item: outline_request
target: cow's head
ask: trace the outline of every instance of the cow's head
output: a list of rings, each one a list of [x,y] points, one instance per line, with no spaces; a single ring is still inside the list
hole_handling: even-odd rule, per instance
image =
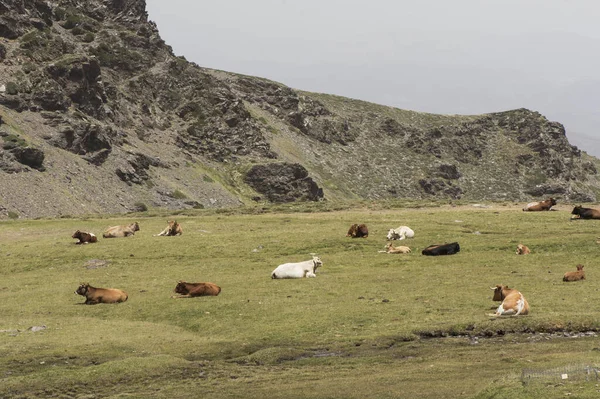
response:
[[[389,240],[395,239],[393,238],[398,234],[396,234],[394,229],[390,229],[388,232],[387,237],[388,241]]]
[[[575,206],[571,213],[574,215],[579,215],[581,212],[582,206],[581,205]]]
[[[138,222],[134,222],[131,226],[132,230],[134,231],[138,231],[140,230]]]
[[[582,271],[584,267],[584,265],[579,264],[575,267],[577,267],[577,271]]]
[[[323,264],[321,258],[317,256],[313,256],[313,262],[314,266],[313,268],[313,272],[316,271],[317,268],[322,266]]]
[[[80,232],[82,231],[78,230],[72,235],[72,238],[80,238],[82,233]]]
[[[548,200],[552,206],[556,205],[557,203],[556,199],[552,198],[549,198]]]
[[[490,287],[493,291],[494,289],[493,301],[502,301],[504,300],[503,291],[504,289],[508,289],[508,287],[503,285],[497,285],[494,287]]]
[[[186,283],[183,281],[179,281],[177,285],[174,290],[174,292],[180,294],[185,295],[189,293],[189,290]]]
[[[352,237],[356,236],[358,229],[358,224],[352,224],[346,236],[348,237]]]
[[[87,294],[89,287],[89,283],[81,283],[80,285],[75,292],[76,294],[84,296]]]

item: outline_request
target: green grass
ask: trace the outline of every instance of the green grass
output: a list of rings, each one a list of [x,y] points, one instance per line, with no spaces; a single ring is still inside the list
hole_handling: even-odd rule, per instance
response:
[[[498,204],[490,208],[435,206],[396,209],[392,204],[365,204],[364,209],[349,209],[304,213],[275,208],[261,214],[196,211],[193,216],[176,215],[184,230],[182,237],[154,237],[172,216],[38,220],[5,221],[0,224],[0,397],[29,398],[188,398],[191,391],[220,398],[333,398],[546,397],[598,397],[597,381],[565,381],[560,383],[523,385],[519,377],[525,368],[545,370],[574,364],[598,366],[598,338],[548,338],[544,333],[600,330],[599,272],[593,267],[597,254],[598,221],[570,221],[566,205],[558,212],[524,213],[516,208]],[[520,318],[490,319],[487,314],[493,312],[490,285],[506,284],[522,291],[531,305],[531,314]],[[320,255],[324,263],[314,279],[270,280],[270,272],[280,263],[309,259],[312,252]],[[81,282],[127,290],[130,299],[123,304],[83,306],[83,298],[73,293]],[[214,282],[223,288],[218,298],[170,299],[177,280]],[[406,224],[416,231],[415,238],[401,243],[412,247],[411,255],[381,254],[388,228]],[[142,230],[130,238],[104,239],[100,235],[107,226],[138,221]],[[461,253],[446,257],[423,257],[419,251],[430,244],[459,241]],[[563,284],[562,273],[573,270],[578,262],[586,265],[587,281]],[[79,246],[69,237],[77,229],[94,232],[100,237],[98,243]],[[367,223],[371,235],[365,240],[344,237],[351,223]],[[518,256],[513,252],[520,241],[532,249],[532,255]],[[87,268],[85,263],[95,258],[110,261],[105,267]],[[44,325],[48,328],[34,333],[27,328]]]

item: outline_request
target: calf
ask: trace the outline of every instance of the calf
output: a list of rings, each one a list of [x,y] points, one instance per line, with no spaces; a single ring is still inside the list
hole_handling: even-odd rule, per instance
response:
[[[411,251],[410,247],[404,246],[400,246],[394,247],[391,242],[386,244],[384,253],[385,252],[393,254],[401,253],[403,254],[410,253]]]
[[[580,205],[576,206],[575,206],[572,212],[573,218],[588,219],[600,219],[600,211],[595,209],[589,208],[585,208]]]
[[[567,272],[564,274],[563,281],[567,282],[583,280],[585,279],[585,273],[583,269],[585,267],[579,263],[576,267],[577,267],[577,271],[573,272]]]
[[[176,221],[167,221],[168,225],[167,226],[163,231],[158,234],[153,236],[173,236],[182,235],[182,228],[180,224]]]
[[[493,300],[502,302],[497,309],[495,313],[489,316],[510,316],[525,315],[529,313],[529,305],[523,294],[515,289],[511,289],[507,286],[501,285],[497,285],[491,288],[494,292]]]
[[[459,253],[460,249],[459,243],[455,242],[453,243],[437,245],[432,245],[422,250],[422,254],[425,255],[430,256],[449,255]]]
[[[314,256],[312,260],[295,263],[287,263],[279,265],[271,274],[271,279],[303,278],[316,277],[316,272],[317,268],[322,266],[323,264],[320,257]]]
[[[221,292],[221,288],[215,284],[210,282],[192,283],[188,283],[180,280],[174,290],[175,293],[180,294],[172,296],[172,298],[187,298],[203,296],[217,296]]]
[[[79,241],[75,243],[77,244],[97,243],[97,238],[93,233],[83,232],[79,230],[77,230],[71,237],[75,239],[79,239]]]
[[[76,294],[81,295],[86,297],[86,301],[83,303],[89,305],[101,303],[118,303],[126,301],[128,297],[127,293],[119,289],[115,289],[111,288],[107,289],[103,288],[96,288],[91,286],[87,283],[82,283],[75,292]]]
[[[103,234],[104,238],[127,237],[135,234],[135,232],[140,230],[138,222],[135,222],[129,225],[114,226],[107,229]]]
[[[543,201],[537,202],[532,202],[527,204],[523,209],[523,211],[548,211],[552,208],[551,207],[557,204],[557,202],[554,198],[550,198],[548,199]]]
[[[367,238],[368,236],[368,229],[366,225],[364,224],[352,224],[346,236],[346,237],[359,238]]]
[[[401,226],[395,229],[391,229],[388,231],[387,238],[389,240],[402,240],[406,238],[413,238],[415,234],[413,230],[407,226]]]
[[[518,244],[516,252],[516,254],[521,255],[523,255],[530,254],[530,249],[526,246],[522,244]]]

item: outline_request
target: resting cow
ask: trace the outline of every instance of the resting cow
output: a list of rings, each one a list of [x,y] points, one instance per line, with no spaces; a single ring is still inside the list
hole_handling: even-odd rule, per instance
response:
[[[106,238],[127,237],[135,234],[135,232],[140,230],[138,222],[135,222],[129,225],[114,226],[109,228],[103,233],[103,237]]]
[[[79,241],[75,243],[77,244],[97,243],[97,238],[93,233],[83,232],[79,230],[77,230],[71,237],[75,239],[79,239]]]
[[[410,253],[411,251],[410,247],[404,246],[400,246],[394,247],[391,242],[387,243],[385,247],[385,251],[381,251],[379,252],[384,252],[392,254],[402,253],[403,254]]]
[[[564,274],[563,281],[567,282],[583,280],[585,279],[585,271],[583,270],[584,266],[580,264],[579,264],[575,267],[577,267],[577,271],[572,272],[568,272]]]
[[[180,280],[174,290],[175,293],[180,294],[172,296],[172,298],[187,298],[203,296],[217,296],[221,292],[221,288],[215,284],[210,282],[192,283],[188,283]]]
[[[128,297],[127,293],[119,289],[115,289],[111,288],[107,289],[103,288],[96,288],[91,286],[87,283],[82,283],[75,292],[76,294],[81,295],[86,297],[84,304],[113,303],[118,303],[126,301]]]
[[[523,255],[530,254],[530,249],[526,246],[522,244],[518,244],[516,252],[516,254],[521,255]]]
[[[502,302],[497,309],[495,314],[489,316],[509,316],[526,315],[529,311],[529,305],[522,293],[515,289],[511,289],[507,286],[501,285],[497,285],[491,288],[494,292],[493,300]]]
[[[459,243],[455,242],[453,243],[437,245],[432,245],[422,250],[422,254],[425,255],[430,256],[449,255],[459,253],[460,249]]]
[[[523,211],[548,211],[552,208],[551,207],[557,204],[557,202],[554,198],[550,198],[548,199],[543,201],[537,202],[532,202],[527,204],[523,209]]]
[[[388,231],[387,238],[389,240],[402,240],[406,238],[413,238],[415,234],[413,230],[407,226],[401,226],[395,229],[391,229]]]
[[[346,237],[359,238],[367,238],[368,236],[368,229],[366,225],[364,224],[352,224],[346,236]]]
[[[182,228],[180,224],[176,221],[170,221],[166,222],[168,223],[167,227],[160,233],[153,236],[173,236],[182,235]]]
[[[575,206],[572,212],[573,218],[588,219],[600,219],[600,211],[592,208],[585,208],[580,205],[576,206]]]
[[[312,260],[295,263],[287,263],[279,265],[272,273],[271,276],[272,279],[301,278],[305,277],[307,278],[312,277],[316,277],[316,272],[317,268],[323,265],[323,264],[320,258],[314,255]]]

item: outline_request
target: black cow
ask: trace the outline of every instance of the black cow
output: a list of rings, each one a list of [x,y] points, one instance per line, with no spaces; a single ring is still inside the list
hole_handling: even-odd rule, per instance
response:
[[[575,215],[574,218],[587,219],[600,219],[600,211],[595,209],[589,208],[585,208],[580,205],[579,206],[575,206],[572,212],[572,215]]]
[[[429,256],[448,255],[455,254],[460,251],[460,247],[458,243],[454,242],[455,243],[443,244],[431,245],[423,250],[421,254]]]

